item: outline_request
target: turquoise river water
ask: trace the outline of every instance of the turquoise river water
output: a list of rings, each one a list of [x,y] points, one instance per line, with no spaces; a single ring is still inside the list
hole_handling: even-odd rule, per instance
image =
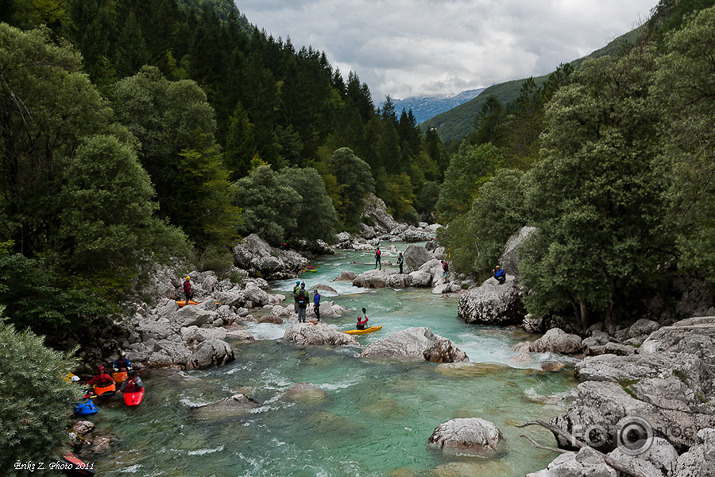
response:
[[[447,338],[468,354],[470,362],[464,365],[439,365],[425,361],[365,360],[356,358],[359,347],[304,347],[282,340],[285,329],[293,324],[248,324],[257,341],[233,343],[237,360],[225,366],[199,371],[150,370],[142,374],[147,391],[145,400],[138,408],[126,408],[117,397],[112,403],[100,404],[100,412],[92,417],[98,428],[115,433],[120,440],[105,453],[91,457],[100,476],[516,476],[544,468],[557,454],[533,447],[521,434],[526,434],[549,446],[555,442],[548,431],[534,427],[519,429],[513,425],[539,418],[548,420],[560,412],[575,385],[571,372],[549,373],[539,371],[539,361],[550,357],[537,355],[529,368],[510,366],[511,346],[525,337],[514,331],[468,325],[457,317],[457,297],[431,295],[428,289],[359,289],[346,282],[329,282],[343,270],[362,271],[373,268],[372,252],[340,252],[314,262],[319,271],[302,275],[309,288],[320,282],[334,287],[339,295],[325,293],[322,300],[333,300],[351,309],[341,317],[324,320],[342,330],[353,329],[358,310],[366,306],[371,325],[383,325],[382,331],[358,338],[363,346],[399,330],[422,325]],[[479,417],[494,422],[503,434],[505,444],[496,456],[488,457],[443,452],[428,445],[428,439],[438,424],[457,417]],[[261,405],[254,410],[233,415],[204,415],[191,408],[220,400],[242,391]],[[292,400],[284,392],[296,383],[309,383],[325,391],[323,400]],[[273,291],[289,294],[295,280],[273,282]],[[551,396],[546,405],[538,396]],[[382,260],[396,260],[387,253]]]

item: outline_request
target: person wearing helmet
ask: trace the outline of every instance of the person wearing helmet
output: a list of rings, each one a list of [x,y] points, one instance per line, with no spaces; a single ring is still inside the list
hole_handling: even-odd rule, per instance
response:
[[[87,384],[92,386],[96,385],[99,387],[103,387],[108,386],[113,383],[115,383],[114,379],[110,375],[105,372],[105,366],[99,366],[95,374],[91,379],[87,381]]]
[[[367,326],[368,320],[368,319],[365,308],[362,308],[363,316],[363,317],[358,316],[357,320],[356,329],[359,330],[365,330]]]
[[[128,379],[124,381],[121,387],[121,392],[132,393],[139,392],[143,388],[143,384],[141,380],[134,370],[130,370],[128,373]]]
[[[300,289],[300,283],[301,283],[298,279],[293,289],[294,303],[294,312],[298,314],[298,293]]]
[[[183,288],[186,300],[186,305],[188,305],[190,300],[192,297],[192,293],[190,280],[191,278],[190,276],[186,276],[185,280],[183,284]]]
[[[113,364],[113,368],[114,372],[122,372],[127,371],[132,369],[132,365],[129,359],[127,358],[126,353],[122,352],[117,360],[115,360]]]
[[[321,296],[319,293],[318,289],[314,289],[314,311],[317,321],[320,322],[320,302]]]
[[[304,323],[306,322],[306,309],[308,304],[310,300],[309,292],[305,288],[305,282],[300,283],[300,287],[298,292],[296,296],[297,301],[298,315],[298,321]]]

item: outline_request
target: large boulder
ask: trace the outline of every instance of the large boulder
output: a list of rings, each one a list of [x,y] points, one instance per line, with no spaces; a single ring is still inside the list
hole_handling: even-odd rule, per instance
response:
[[[434,259],[434,256],[424,246],[412,244],[405,249],[403,256],[405,260],[405,264],[408,270],[414,271],[419,269],[422,265],[430,260]]]
[[[365,200],[363,212],[363,217],[369,217],[374,224],[375,229],[382,233],[391,231],[394,229],[399,227],[400,225],[387,211],[384,201],[373,194],[369,194]]]
[[[589,447],[583,447],[577,453],[573,452],[563,453],[556,458],[543,470],[538,472],[526,474],[526,477],[612,477],[617,477],[617,473],[614,469],[607,465],[603,457]]]
[[[353,282],[353,286],[372,289],[377,288],[384,288],[386,285],[386,281],[389,275],[396,273],[390,269],[390,271],[384,270],[369,270],[356,276]]]
[[[417,270],[409,273],[409,279],[411,286],[418,287],[427,287],[431,286],[432,280],[432,274],[426,271]]]
[[[660,324],[652,320],[646,319],[638,319],[628,330],[628,338],[637,338],[643,336],[647,336],[654,332],[660,328]]]
[[[200,343],[188,359],[187,359],[185,368],[190,369],[199,369],[218,365],[222,365],[235,359],[233,350],[227,342],[216,339],[210,339]]]
[[[689,450],[679,456],[677,462],[674,474],[675,477],[698,477],[711,476],[715,475],[715,429],[709,428],[699,430],[696,436],[696,445],[692,446]]]
[[[356,277],[357,275],[355,272],[351,271],[341,271],[341,274],[336,278],[331,281],[348,281],[352,282]]]
[[[516,282],[515,277],[508,275],[505,283],[501,285],[491,278],[484,281],[480,287],[472,289],[460,297],[458,312],[458,316],[468,323],[503,326],[522,323],[525,313],[524,307],[521,300],[522,291]]]
[[[565,333],[564,331],[558,328],[552,328],[540,338],[530,344],[530,352],[553,352],[565,354],[574,354],[582,351],[582,340],[578,335]]]
[[[411,279],[410,275],[406,274],[401,274],[392,274],[388,276],[385,282],[385,286],[389,288],[405,288],[411,286]]]
[[[520,276],[519,267],[518,249],[536,229],[536,227],[526,226],[521,228],[518,232],[512,235],[507,241],[504,247],[504,250],[499,260],[501,267],[508,273],[518,278]]]
[[[440,424],[433,432],[429,439],[429,443],[443,449],[447,448],[463,450],[464,449],[475,451],[491,453],[497,450],[500,441],[501,435],[497,427],[491,422],[478,418],[458,418]]]
[[[281,250],[273,247],[254,233],[243,239],[233,250],[235,264],[243,269],[250,271],[254,275],[262,276],[267,279],[280,279],[293,277],[305,266],[309,263],[308,259],[291,250]]]
[[[459,362],[468,360],[467,354],[455,347],[448,339],[434,334],[428,327],[418,327],[392,333],[382,340],[370,344],[357,356],[361,358],[392,357],[414,359],[422,359],[440,363]]]
[[[338,331],[335,327],[320,323],[298,323],[285,330],[284,339],[303,345],[333,345],[337,346],[348,345],[354,345],[359,346],[359,342],[351,335]]]

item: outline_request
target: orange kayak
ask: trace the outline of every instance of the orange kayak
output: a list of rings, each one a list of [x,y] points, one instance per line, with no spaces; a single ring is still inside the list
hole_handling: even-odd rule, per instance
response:
[[[186,300],[176,300],[176,304],[182,307],[186,305]],[[191,305],[198,305],[199,303],[193,300],[189,300],[188,304]]]
[[[119,371],[121,372],[116,372],[112,373],[112,377],[115,381],[117,384],[124,382],[127,378],[127,372],[125,371]]]
[[[97,396],[110,396],[115,394],[116,390],[116,385],[115,383],[111,383],[111,384],[104,386],[101,387],[97,385],[94,385],[94,391]]]

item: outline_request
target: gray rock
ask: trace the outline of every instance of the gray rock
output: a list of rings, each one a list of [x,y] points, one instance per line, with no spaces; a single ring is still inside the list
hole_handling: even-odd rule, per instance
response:
[[[251,234],[235,247],[233,251],[235,263],[241,268],[250,271],[254,274],[258,273],[262,276],[269,279],[276,279],[287,278],[295,276],[301,268],[309,263],[307,259],[296,252],[289,250],[282,250],[274,248],[255,234]]]
[[[315,285],[311,285],[310,290],[314,290],[325,291],[332,293],[336,293],[337,295],[337,291],[333,288],[327,285],[323,284],[319,284]]]
[[[535,227],[525,226],[509,238],[504,246],[504,250],[499,260],[499,264],[508,274],[513,275],[518,278],[520,276],[519,267],[519,259],[517,254],[517,250],[536,229]]]
[[[434,257],[424,246],[412,244],[405,249],[403,254],[405,261],[406,269],[412,271],[418,270],[422,265],[430,260],[434,259]]]
[[[633,338],[639,337],[645,335],[649,335],[655,331],[660,328],[660,324],[652,320],[644,319],[639,319],[629,328],[628,333],[628,337]]]
[[[696,444],[687,451],[679,456],[677,461],[676,468],[673,475],[676,477],[703,477],[715,475],[715,429],[709,428],[698,430]]]
[[[678,453],[668,441],[659,437],[655,437],[649,448],[644,452],[637,455],[630,455],[619,448],[609,453],[609,457],[621,464],[626,468],[631,470],[640,471],[643,475],[652,476],[673,476],[676,468],[678,459]]]
[[[392,230],[400,227],[400,225],[387,211],[384,201],[373,194],[369,194],[365,201],[363,213],[363,217],[370,217],[375,224],[375,228],[381,232],[391,232]]]
[[[196,417],[207,419],[222,419],[237,415],[247,414],[251,410],[259,407],[259,404],[241,393],[239,393],[218,402],[192,408],[192,411]]]
[[[497,427],[492,423],[483,419],[477,418],[461,418],[448,421],[441,424],[435,429],[429,439],[429,443],[440,448],[466,449],[491,453],[497,450],[501,435]]]
[[[226,338],[227,332],[224,328],[200,328],[196,326],[187,327],[181,328],[181,335],[184,342],[201,342],[212,339],[222,340]]]
[[[613,354],[621,356],[627,356],[635,354],[637,350],[633,346],[611,342],[607,342],[605,346],[605,352],[609,354]]]
[[[521,300],[522,292],[516,283],[513,276],[508,276],[505,284],[501,285],[491,278],[483,282],[480,287],[470,290],[459,298],[458,316],[468,323],[499,325],[519,324],[523,322],[524,308]]]
[[[351,345],[359,346],[359,342],[351,335],[338,331],[335,327],[320,323],[315,324],[309,323],[298,323],[285,330],[284,339],[294,342],[301,345],[332,345],[336,346]]]
[[[522,323],[522,327],[529,333],[543,333],[543,318],[541,317],[534,316],[531,314],[527,314],[524,318]]]
[[[353,281],[353,286],[365,288],[384,288],[386,285],[386,281],[389,275],[394,274],[394,271],[380,270],[369,270],[356,276],[356,277]]]
[[[405,288],[411,286],[411,279],[410,275],[406,274],[402,274],[396,273],[398,274],[393,274],[388,276],[384,285],[389,288]]]
[[[423,359],[441,363],[466,361],[468,359],[465,353],[458,349],[447,339],[434,334],[428,327],[418,327],[392,333],[382,340],[370,344],[357,356],[361,358],[388,357],[415,359]]]
[[[432,280],[432,274],[426,271],[421,271],[417,270],[419,271],[414,271],[409,273],[409,278],[411,286],[418,287],[430,287]]]
[[[560,455],[549,464],[546,469],[533,473],[527,474],[526,477],[617,477],[617,472],[605,463],[604,459],[591,448],[584,447],[577,453],[571,452],[565,453]]]
[[[582,340],[578,335],[565,333],[564,331],[558,328],[549,329],[546,334],[532,343],[530,347],[530,352],[553,352],[565,354],[573,354],[582,351]]]
[[[235,359],[233,350],[229,344],[224,341],[216,339],[210,339],[200,343],[196,349],[187,360],[186,365],[186,369],[198,369],[218,365],[222,365]]]
[[[332,281],[348,281],[352,282],[356,277],[357,275],[355,272],[351,271],[341,271],[341,275],[336,278]]]
[[[325,400],[328,396],[325,391],[314,385],[307,383],[296,383],[285,391],[284,397],[290,400],[305,403],[313,403]]]

